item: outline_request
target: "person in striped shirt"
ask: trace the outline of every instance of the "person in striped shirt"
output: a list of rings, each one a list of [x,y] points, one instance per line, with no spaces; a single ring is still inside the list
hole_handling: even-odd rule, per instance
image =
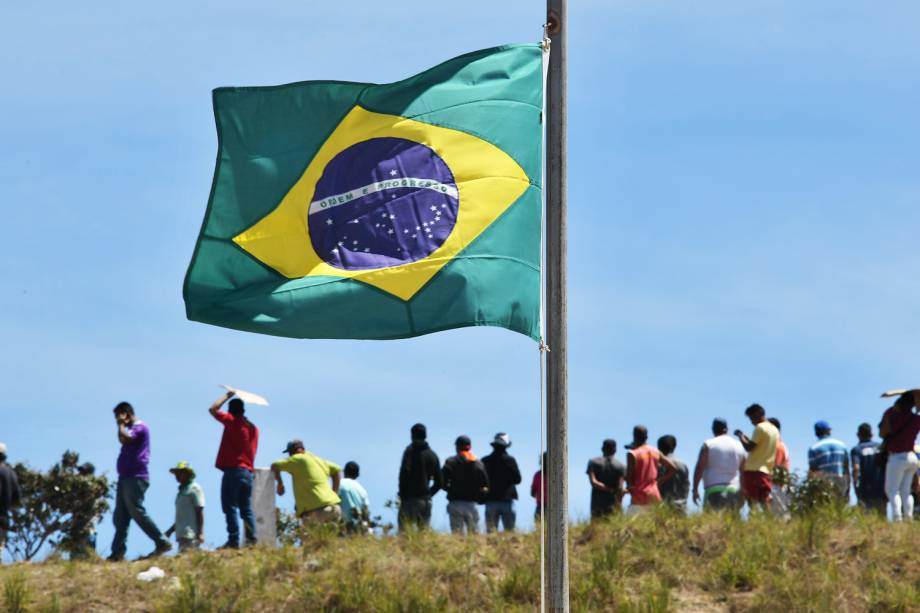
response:
[[[850,474],[849,465],[849,453],[847,448],[841,441],[831,438],[832,429],[828,421],[820,420],[814,424],[814,430],[818,441],[811,446],[808,452],[809,471],[808,478],[826,478],[835,484],[841,497],[847,501],[849,497]]]

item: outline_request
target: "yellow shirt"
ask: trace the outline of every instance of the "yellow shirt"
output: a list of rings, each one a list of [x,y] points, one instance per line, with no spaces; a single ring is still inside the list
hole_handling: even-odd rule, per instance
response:
[[[779,438],[779,431],[769,422],[765,420],[756,425],[751,441],[755,444],[754,449],[748,452],[748,456],[744,464],[744,471],[761,472],[771,476],[775,465],[777,442]]]
[[[301,514],[306,511],[311,511],[327,506],[340,504],[340,497],[332,490],[329,480],[330,476],[339,472],[341,467],[333,463],[322,459],[308,452],[304,452],[273,463],[280,471],[290,473],[293,480],[293,488],[297,515]]]

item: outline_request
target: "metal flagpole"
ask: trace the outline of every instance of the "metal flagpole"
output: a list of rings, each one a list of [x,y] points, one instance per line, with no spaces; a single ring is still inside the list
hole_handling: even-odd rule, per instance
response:
[[[548,546],[547,570],[548,582],[546,598],[550,611],[569,612],[568,547],[567,436],[567,327],[566,266],[567,254],[566,231],[566,42],[565,37],[567,0],[547,0],[547,29],[551,43],[547,90],[546,169],[546,263],[547,339],[549,350],[547,354],[547,436],[548,466],[544,473],[548,480],[547,512]]]

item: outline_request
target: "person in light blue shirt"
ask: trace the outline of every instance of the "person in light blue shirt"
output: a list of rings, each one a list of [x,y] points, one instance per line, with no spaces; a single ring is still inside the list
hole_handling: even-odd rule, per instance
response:
[[[850,472],[849,467],[849,452],[845,444],[838,440],[831,438],[832,429],[828,421],[820,420],[814,424],[814,430],[818,441],[811,446],[808,452],[809,472],[809,478],[822,478],[830,480],[836,485],[841,497],[845,500],[849,499]]]
[[[341,500],[341,506],[342,516],[349,531],[359,532],[363,523],[369,519],[369,499],[366,490],[357,480],[359,473],[359,466],[356,462],[350,461],[344,465],[344,476],[339,485],[338,494]]]
[[[204,542],[204,510],[205,500],[202,488],[195,480],[195,470],[186,462],[181,462],[170,470],[178,482],[178,491],[175,503],[175,523],[164,533],[167,538],[175,533],[180,553],[199,549]]]

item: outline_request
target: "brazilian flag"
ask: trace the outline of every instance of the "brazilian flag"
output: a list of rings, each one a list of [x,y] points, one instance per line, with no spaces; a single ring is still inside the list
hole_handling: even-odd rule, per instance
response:
[[[219,141],[217,162],[207,210],[185,281],[183,290],[188,319],[240,330],[298,338],[395,339],[466,326],[500,326],[538,339],[539,329],[543,60],[540,44],[498,47],[466,54],[402,81],[383,85],[335,81],[309,81],[271,87],[217,88],[212,94]]]

